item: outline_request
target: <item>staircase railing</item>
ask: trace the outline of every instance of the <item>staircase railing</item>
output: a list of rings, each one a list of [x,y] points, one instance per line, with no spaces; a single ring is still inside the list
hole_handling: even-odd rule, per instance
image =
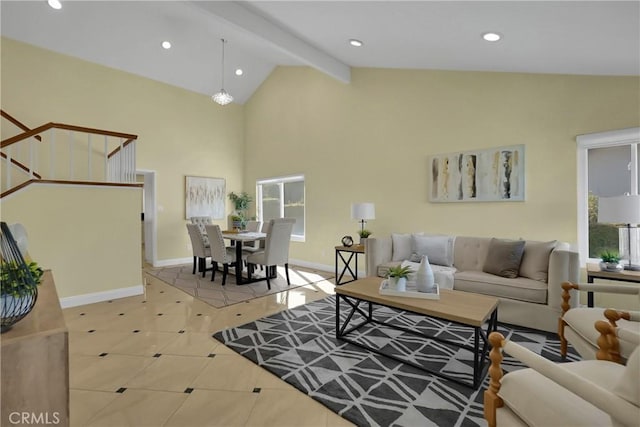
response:
[[[137,135],[52,122],[30,129],[1,109],[2,117],[18,128],[21,132],[0,141],[0,160],[4,169],[1,174],[2,188],[0,198],[11,193],[33,181],[77,181],[95,183],[135,183]]]

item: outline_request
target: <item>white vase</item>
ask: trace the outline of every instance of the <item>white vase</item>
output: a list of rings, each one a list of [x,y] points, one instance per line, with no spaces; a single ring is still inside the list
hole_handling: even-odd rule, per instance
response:
[[[428,260],[428,258],[425,254],[422,259],[417,271],[416,276],[416,289],[420,292],[433,292],[435,285],[434,274]]]
[[[389,282],[390,288],[394,290],[403,292],[406,291],[406,278],[402,277],[389,277]]]

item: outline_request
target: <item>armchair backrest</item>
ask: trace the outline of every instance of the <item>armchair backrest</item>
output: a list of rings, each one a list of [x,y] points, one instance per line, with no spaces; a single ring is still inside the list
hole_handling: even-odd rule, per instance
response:
[[[189,236],[192,244],[193,256],[204,258],[210,256],[205,245],[204,241],[203,236],[199,228],[196,224],[186,224]]]
[[[295,219],[291,218],[280,218],[270,220],[269,230],[265,240],[265,265],[275,265],[288,263],[290,240]]]
[[[209,238],[212,261],[226,264],[234,261],[228,256],[225,245],[221,230],[219,225],[215,225],[206,225],[205,228],[207,234]]]

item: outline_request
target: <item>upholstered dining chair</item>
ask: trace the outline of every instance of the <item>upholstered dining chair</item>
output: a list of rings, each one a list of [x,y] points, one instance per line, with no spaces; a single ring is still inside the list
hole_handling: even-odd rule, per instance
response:
[[[206,269],[206,258],[211,257],[211,251],[209,247],[205,245],[201,232],[196,224],[186,224],[192,247],[193,255],[193,269],[192,274],[196,274],[196,258],[198,261],[198,271],[202,273],[202,277],[205,277]]]
[[[284,265],[287,282],[290,286],[289,271],[288,273],[289,252],[290,242],[293,226],[295,222],[295,218],[280,218],[271,220],[269,226],[269,232],[266,234],[264,251],[250,254],[247,258],[249,280],[255,265],[261,265],[266,267],[266,278],[268,289],[271,289],[270,282],[271,273],[275,270],[277,265]]]
[[[209,242],[208,237],[206,233],[205,226],[213,223],[212,222],[211,217],[205,216],[194,216],[190,218],[192,224],[196,224],[201,234],[206,247],[209,247]]]
[[[213,267],[211,281],[215,281],[215,274],[218,268],[218,264],[222,264],[223,268],[222,286],[226,285],[226,279],[229,272],[229,267],[235,267],[236,271],[236,274],[242,274],[242,260],[236,260],[236,256],[235,249],[225,245],[220,227],[220,225],[205,225],[206,232],[209,237]]]
[[[263,248],[261,245],[261,240],[252,241],[244,242],[243,246],[243,250],[250,252],[256,252],[262,250]],[[263,222],[251,220],[246,222],[246,228],[245,228],[247,232],[259,232]]]
[[[594,322],[607,318],[615,326],[640,334],[640,311],[619,311],[595,307],[591,308],[585,307],[578,307],[570,308],[570,291],[574,289],[584,291],[621,294],[633,296],[640,303],[640,286],[636,285],[616,284],[576,284],[565,281],[562,285],[563,290],[562,297],[562,315],[559,319],[558,326],[558,333],[561,343],[561,356],[566,356],[567,346],[569,342],[583,358],[592,360],[596,358],[598,334],[593,327]],[[627,359],[635,347],[632,343],[620,339],[620,355],[623,360]]]
[[[599,334],[600,349],[597,354],[598,359],[556,364],[524,347],[505,339],[499,332],[492,332],[489,337],[492,348],[490,355],[491,363],[489,370],[490,379],[489,386],[484,393],[484,416],[490,427],[505,426],[637,426],[640,419],[640,391],[639,387],[640,369],[640,336],[630,331],[614,327],[606,321],[598,320],[594,328]],[[630,355],[627,366],[611,361],[611,349],[616,347],[618,338],[635,342],[635,347]],[[530,367],[504,374],[500,366],[503,351]]]

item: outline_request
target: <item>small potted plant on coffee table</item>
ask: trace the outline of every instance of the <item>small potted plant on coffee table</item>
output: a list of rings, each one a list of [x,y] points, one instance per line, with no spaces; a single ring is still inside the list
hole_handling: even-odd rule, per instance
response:
[[[398,291],[406,291],[406,283],[408,276],[414,271],[408,266],[397,265],[389,268],[388,273],[388,278],[390,287]]]
[[[618,262],[620,261],[620,257],[618,253],[614,251],[610,250],[604,250],[600,255],[602,260],[600,264],[601,269],[607,271],[613,271],[613,272],[622,270],[622,265]]]

